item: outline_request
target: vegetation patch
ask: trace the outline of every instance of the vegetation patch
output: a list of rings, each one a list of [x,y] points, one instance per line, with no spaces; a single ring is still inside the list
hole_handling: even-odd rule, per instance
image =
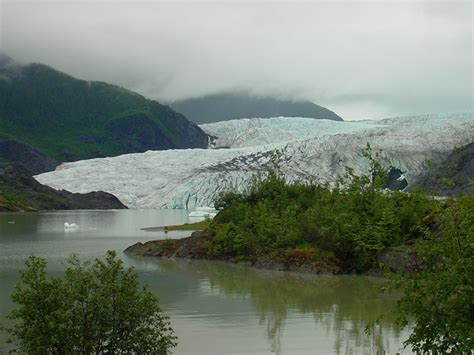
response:
[[[187,223],[179,225],[172,225],[160,227],[141,228],[143,229],[141,230],[150,231],[166,231],[164,232],[171,231],[201,231],[206,229],[210,226],[211,222],[209,219],[207,219],[202,221],[194,223]]]
[[[7,330],[12,337],[11,341],[18,347],[11,353],[32,354],[166,354],[176,345],[176,339],[167,316],[163,314],[156,298],[147,287],[141,288],[136,274],[132,268],[125,269],[121,260],[117,260],[115,252],[109,251],[105,260],[97,259],[93,262],[81,262],[75,254],[67,260],[67,267],[63,277],[48,277],[46,271],[47,264],[45,259],[33,256],[28,258],[20,275],[21,279],[11,297],[16,307],[7,317],[17,322]]]
[[[256,176],[247,191],[240,193],[231,192],[223,194],[216,200],[216,207],[222,208],[207,230],[212,236],[212,254],[219,258],[245,257],[251,259],[266,257],[271,258],[292,258],[297,261],[301,259],[316,261],[331,260],[336,265],[341,265],[341,272],[364,272],[380,266],[379,254],[387,248],[404,245],[423,236],[424,231],[428,226],[427,216],[436,216],[444,204],[419,192],[408,194],[400,192],[386,192],[382,188],[386,182],[385,170],[378,161],[376,156],[369,147],[361,153],[367,158],[370,168],[369,176],[356,176],[350,168],[334,187],[316,185],[311,183],[299,183],[287,184],[276,168],[264,176]]]
[[[0,137],[7,138],[26,143],[59,162],[118,155],[127,153],[174,148],[207,147],[208,137],[199,127],[187,121],[185,117],[173,111],[168,107],[120,87],[100,82],[89,82],[77,79],[41,64],[30,64],[19,68],[21,75],[16,72],[0,66],[0,74],[10,78],[10,80],[0,80]]]

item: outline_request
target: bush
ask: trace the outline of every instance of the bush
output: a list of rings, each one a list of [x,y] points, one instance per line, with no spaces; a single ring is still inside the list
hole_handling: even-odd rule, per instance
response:
[[[162,312],[155,296],[145,287],[141,290],[137,276],[132,268],[125,269],[121,260],[117,260],[115,252],[109,250],[105,261],[96,259],[93,263],[81,263],[76,255],[72,255],[67,261],[67,268],[63,278],[46,276],[46,260],[32,255],[25,263],[26,268],[21,273],[21,279],[12,295],[12,299],[18,306],[8,317],[19,322],[8,330],[18,347],[17,351],[30,354],[42,354],[141,353],[166,354],[176,343],[168,318]]]
[[[420,193],[405,194],[398,192],[384,192],[383,187],[386,182],[383,166],[377,160],[369,145],[361,154],[369,161],[369,175],[358,176],[348,167],[346,176],[341,178],[338,185],[334,188],[307,183],[298,183],[288,184],[276,168],[265,174],[255,176],[248,189],[242,193],[231,192],[227,194],[221,194],[216,202],[217,206],[223,208],[212,223],[212,228],[208,230],[213,236],[211,248],[215,257],[241,257],[251,259],[263,256],[282,255],[302,243],[308,243],[315,249],[324,251],[340,260],[345,272],[354,270],[362,272],[377,266],[377,255],[386,247],[399,245],[422,236],[424,228],[423,219],[438,209],[440,203]]]
[[[398,306],[397,311],[399,315],[398,321],[403,327],[414,322],[411,334],[405,344],[411,346],[417,353],[470,354],[474,348],[474,225],[473,221],[474,211],[474,198],[470,195],[453,200],[449,200],[446,207],[436,217],[431,231],[427,232],[423,239],[418,240],[416,247],[416,252],[418,260],[418,269],[409,271],[401,275],[394,274],[390,275],[392,289],[403,291]]]

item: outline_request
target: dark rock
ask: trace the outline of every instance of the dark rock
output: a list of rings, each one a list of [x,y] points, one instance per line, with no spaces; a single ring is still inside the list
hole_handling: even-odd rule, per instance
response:
[[[166,149],[174,146],[172,141],[165,135],[157,124],[146,115],[142,113],[138,113],[115,120],[111,121],[108,128],[116,141],[120,143],[123,153],[144,152],[148,150],[155,150]]]
[[[407,180],[403,177],[403,173],[400,169],[396,168],[391,168],[387,174],[387,182],[385,187],[390,190],[393,191],[401,191],[405,189],[408,185],[408,184]]]
[[[474,143],[470,143],[462,147],[456,149],[442,157],[438,163],[434,163],[427,165],[424,172],[413,184],[410,189],[420,188],[430,193],[434,193],[447,196],[461,194],[465,194],[474,191]]]
[[[61,161],[68,162],[70,162],[80,160],[81,157],[73,152],[69,149],[67,148],[63,148],[60,153]]]
[[[63,190],[59,191],[39,183],[26,172],[11,166],[4,168],[0,168],[0,211],[41,210],[58,210],[81,209],[123,209],[127,207],[120,202],[115,196],[101,191],[84,194],[73,193]]]
[[[369,273],[374,274],[378,274],[383,273],[384,268],[385,269],[391,272],[399,273],[412,272],[419,270],[420,266],[420,261],[416,255],[415,250],[414,244],[406,244],[398,246],[390,247],[385,249],[377,256],[377,260],[380,265]]]
[[[199,231],[194,231],[190,237],[179,239],[171,239],[150,241],[143,244],[142,243],[138,243],[129,247],[125,251],[128,253],[143,256],[168,257],[190,258],[195,259],[207,259],[211,257],[207,242],[211,237],[206,233]]]
[[[284,271],[292,271],[319,274],[336,274],[341,272],[341,263],[336,258],[324,257],[315,259],[315,255],[298,255],[295,251],[291,255],[287,255],[280,258],[271,258],[265,257],[250,259],[235,257],[228,257],[224,256],[216,257],[211,253],[209,246],[212,241],[212,236],[205,232],[197,231],[192,233],[190,237],[179,239],[171,239],[150,241],[145,243],[137,243],[127,248],[125,252],[131,255],[143,257],[156,257],[179,258],[198,259],[215,260],[236,263],[257,268]]]
[[[0,157],[7,161],[8,163],[13,165],[26,172],[30,175],[34,175],[54,170],[58,164],[57,162],[46,154],[25,143],[10,139],[0,139]]]
[[[174,136],[174,143],[177,148],[207,148],[211,138],[200,129],[195,123],[191,122],[182,114],[174,111],[168,106],[159,104],[158,102],[153,101],[149,101],[151,110],[163,121],[166,126],[173,127],[178,132],[182,133]]]

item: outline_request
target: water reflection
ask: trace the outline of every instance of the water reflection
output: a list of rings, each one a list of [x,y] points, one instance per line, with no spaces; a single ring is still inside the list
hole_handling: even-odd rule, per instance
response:
[[[165,312],[171,316],[171,322],[179,338],[176,354],[254,354],[280,353],[285,354],[375,354],[383,349],[388,353],[394,354],[407,334],[399,334],[392,325],[390,318],[385,319],[373,337],[365,337],[364,326],[392,306],[394,301],[383,297],[378,292],[379,281],[361,277],[317,277],[306,275],[274,272],[212,262],[178,260],[132,259],[120,253],[128,246],[137,242],[167,237],[163,232],[144,232],[140,228],[162,225],[183,223],[187,221],[187,212],[166,210],[123,211],[70,211],[60,212],[0,214],[0,324],[13,307],[9,297],[18,279],[18,270],[23,267],[24,259],[32,254],[47,258],[49,275],[56,275],[63,272],[62,261],[73,251],[84,259],[103,257],[107,249],[115,249],[128,266],[134,266],[142,283],[148,283],[151,289],[158,297]],[[65,233],[64,222],[80,224],[76,233]],[[5,333],[0,330],[0,351],[6,351]],[[168,237],[187,236],[190,232],[172,232]]]
[[[266,326],[266,334],[270,342],[272,352],[282,353],[281,339],[288,321],[289,315],[301,315],[311,317],[319,330],[328,335],[332,333],[336,336],[333,345],[334,353],[341,354],[359,353],[363,349],[362,353],[382,354],[388,351],[394,353],[399,347],[402,337],[389,314],[389,310],[393,307],[394,300],[380,294],[381,280],[358,276],[319,276],[258,270],[237,265],[203,261],[163,259],[158,264],[165,270],[189,275],[206,281],[204,287],[209,287],[211,292],[229,297],[240,297],[249,299],[259,318],[260,324]],[[382,314],[386,314],[371,336],[365,335],[365,327]]]

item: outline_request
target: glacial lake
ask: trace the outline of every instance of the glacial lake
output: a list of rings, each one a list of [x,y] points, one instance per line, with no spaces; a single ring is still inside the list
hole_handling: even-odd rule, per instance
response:
[[[53,212],[0,214],[0,323],[9,324],[5,317],[13,307],[9,297],[19,279],[18,272],[29,255],[33,254],[47,258],[49,273],[59,275],[63,269],[62,261],[71,253],[77,253],[83,260],[104,256],[106,251],[114,249],[127,265],[135,268],[142,282],[147,284],[159,298],[162,309],[170,316],[172,325],[178,338],[178,347],[174,350],[175,354],[381,354],[411,353],[401,346],[408,333],[404,331],[400,333],[393,323],[393,317],[385,316],[370,337],[365,334],[365,326],[382,314],[388,314],[393,307],[395,300],[379,293],[383,280],[361,276],[319,276],[254,269],[242,266],[206,261],[140,259],[126,256],[121,252],[128,246],[137,242],[163,238],[188,236],[190,232],[144,232],[140,228],[184,223],[188,221],[187,210],[111,210],[107,211],[61,211]],[[7,352],[6,334],[0,331],[0,351]],[[64,222],[79,224],[78,231],[64,231]]]

